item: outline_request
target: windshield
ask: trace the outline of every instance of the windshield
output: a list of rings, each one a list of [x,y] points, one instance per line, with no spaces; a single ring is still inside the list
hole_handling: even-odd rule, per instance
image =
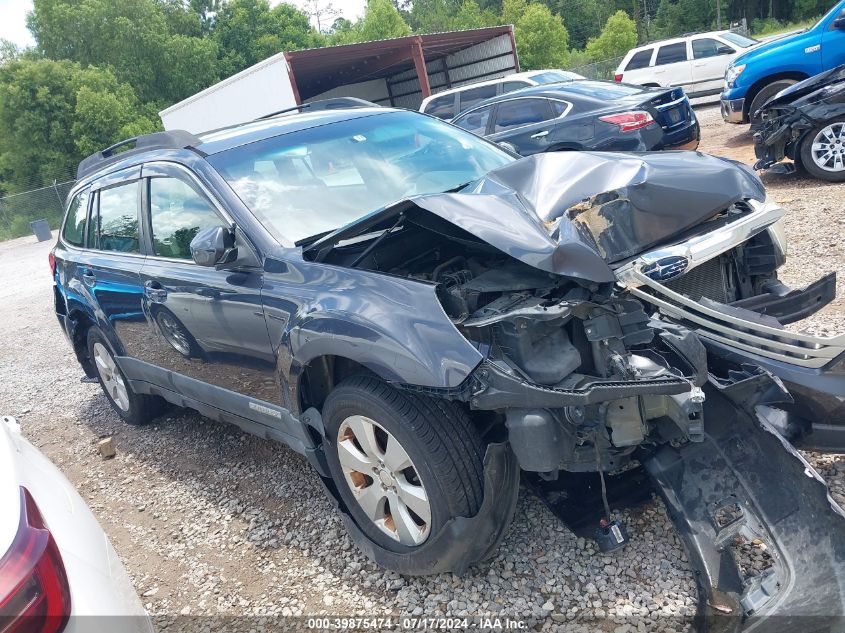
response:
[[[741,47],[742,48],[747,48],[759,43],[757,40],[744,36],[734,32],[726,32],[719,35],[725,40]]]
[[[547,84],[572,81],[577,80],[584,79],[584,77],[576,73],[559,70],[552,70],[538,73],[530,76],[530,79],[538,84]]]
[[[474,180],[515,159],[492,144],[447,123],[414,112],[390,112],[358,118],[281,135],[221,152],[207,159],[227,181],[262,224],[278,238],[294,242],[335,230],[374,211],[410,196],[447,191]]]

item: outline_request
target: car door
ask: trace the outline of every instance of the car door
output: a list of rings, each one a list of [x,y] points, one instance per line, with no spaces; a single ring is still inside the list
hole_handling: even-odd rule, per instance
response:
[[[843,8],[835,18],[831,22],[828,28],[824,33],[822,37],[822,48],[821,52],[823,69],[827,70],[845,63],[845,8]]]
[[[143,290],[139,275],[146,256],[142,253],[139,209],[140,205],[140,167],[134,167],[102,177],[91,186],[91,210],[87,226],[86,249],[79,253],[74,275],[74,290],[84,296],[84,303],[92,307],[98,325],[112,344],[117,355],[135,356],[144,345],[143,337],[145,320],[142,308]]]
[[[190,242],[199,231],[219,226],[230,227],[234,224],[209,190],[184,167],[171,163],[147,163],[143,169],[145,237],[148,256],[140,276],[144,291],[143,302],[150,335],[149,345],[140,355],[141,359],[160,369],[179,374],[246,396],[270,402],[279,402],[279,392],[275,379],[275,357],[271,346],[260,298],[263,275],[260,269],[218,269],[196,264],[191,257]]]
[[[692,83],[689,93],[690,97],[721,93],[726,68],[737,52],[733,46],[711,37],[699,37],[691,39],[692,57]]]
[[[560,116],[552,107],[548,99],[539,97],[519,97],[509,100],[498,102],[493,113],[493,120],[489,138],[496,142],[506,142],[514,147],[519,154],[526,156],[546,151],[549,147],[554,126],[552,120]]]
[[[659,47],[656,54],[653,69],[653,76],[661,86],[670,87],[680,86],[688,90],[692,83],[692,71],[688,56],[687,41],[683,41],[666,44]]]

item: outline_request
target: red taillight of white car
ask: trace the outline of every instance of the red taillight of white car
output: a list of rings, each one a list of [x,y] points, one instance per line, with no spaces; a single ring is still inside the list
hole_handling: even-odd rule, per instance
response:
[[[55,277],[56,267],[56,259],[53,251],[51,250],[48,256],[48,260],[51,271],[51,275]]]
[[[21,518],[17,533],[9,549],[0,559],[0,633],[58,633],[65,628],[70,612],[70,590],[63,563],[55,542],[29,492],[21,487]]]
[[[650,113],[645,111],[634,111],[598,117],[601,121],[613,124],[618,126],[621,132],[628,132],[640,129],[654,123],[654,119]]]
[[[616,73],[614,76],[614,80],[617,82],[622,82],[623,78],[623,74],[621,73]]]

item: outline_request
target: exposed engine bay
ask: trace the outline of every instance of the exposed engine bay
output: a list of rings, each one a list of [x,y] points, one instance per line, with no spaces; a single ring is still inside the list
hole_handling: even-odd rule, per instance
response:
[[[801,290],[790,289],[776,278],[787,252],[779,221],[784,210],[766,203],[761,184],[747,169],[710,158],[679,165],[665,156],[611,161],[589,154],[578,157],[605,189],[588,180],[543,178],[571,158],[540,155],[497,171],[461,191],[406,200],[307,246],[306,255],[314,260],[414,280],[432,286],[447,318],[485,359],[458,389],[399,386],[462,402],[503,433],[522,470],[552,482],[562,471],[603,473],[623,469],[633,460],[643,464],[670,508],[700,578],[700,615],[731,620],[718,630],[753,628],[752,616],[778,613],[781,607],[816,615],[845,600],[836,590],[827,599],[808,598],[819,583],[819,570],[845,569],[845,516],[824,494],[824,484],[801,482],[807,493],[785,514],[775,501],[792,478],[810,468],[787,442],[814,436],[810,418],[824,400],[817,392],[804,390],[845,357],[845,336],[822,339],[784,329],[832,301],[836,277],[832,274]],[[757,580],[741,579],[731,557],[730,544],[755,537],[770,543],[777,563]],[[823,514],[832,546],[798,536],[799,527],[819,521]],[[833,400],[844,385],[831,377]],[[694,201],[681,210],[676,200]]]

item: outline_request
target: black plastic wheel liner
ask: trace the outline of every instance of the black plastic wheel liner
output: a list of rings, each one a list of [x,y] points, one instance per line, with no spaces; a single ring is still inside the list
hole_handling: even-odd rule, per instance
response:
[[[786,394],[775,379],[760,370],[720,382],[713,379],[706,389],[704,442],[675,447],[664,445],[643,462],[662,496],[682,539],[697,578],[700,595],[697,631],[744,631],[790,633],[838,632],[845,630],[845,513],[829,498],[827,486],[804,459],[766,420],[779,393]],[[768,571],[744,583],[733,555],[733,546],[757,538],[765,543],[774,563]]]

